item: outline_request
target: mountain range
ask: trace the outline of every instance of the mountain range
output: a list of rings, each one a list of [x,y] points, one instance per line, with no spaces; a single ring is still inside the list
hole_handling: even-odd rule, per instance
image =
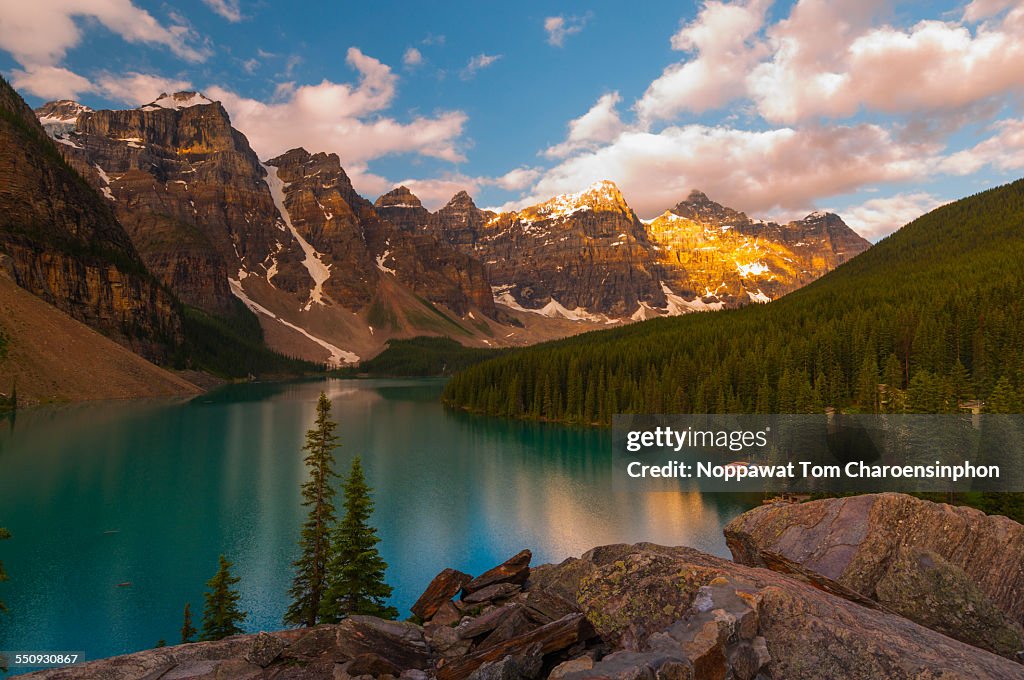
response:
[[[175,345],[176,321],[151,317],[174,300],[211,318],[237,327],[256,314],[266,344],[283,354],[336,365],[358,362],[379,353],[390,339],[447,335],[468,346],[492,347],[524,345],[638,320],[768,302],[809,282],[870,247],[835,214],[817,213],[785,225],[750,218],[696,192],[651,221],[640,220],[614,184],[608,180],[518,211],[502,212],[480,209],[466,192],[459,192],[442,208],[431,213],[406,187],[397,187],[372,203],[356,192],[337,155],[298,149],[261,161],[220,104],[192,91],[166,94],[137,109],[96,111],[70,100],[47,103],[32,113],[5,83],[7,107],[16,112],[23,138],[4,145],[8,154],[22,154],[30,142],[37,153],[59,153],[60,174],[79,194],[94,189],[82,202],[110,228],[105,240],[154,290],[133,292],[145,334],[109,329],[136,338],[160,332],[162,339],[146,351],[155,359]],[[27,220],[9,213],[2,247],[13,260],[17,283],[62,308],[71,309],[82,294],[31,278],[40,269],[15,236]],[[66,205],[67,186],[41,193],[25,185],[14,198],[25,203]],[[71,278],[91,281],[88,271]],[[42,130],[57,144],[48,146]],[[79,320],[100,323],[85,314]]]

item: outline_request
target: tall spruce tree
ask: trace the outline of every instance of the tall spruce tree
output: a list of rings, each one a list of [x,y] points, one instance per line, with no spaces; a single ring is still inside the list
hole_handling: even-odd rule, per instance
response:
[[[207,584],[209,590],[205,595],[205,605],[203,617],[203,628],[200,640],[205,641],[217,640],[244,632],[239,626],[248,615],[239,610],[238,603],[240,596],[234,586],[240,581],[239,577],[232,576],[230,570],[233,564],[223,554],[219,558],[219,568],[216,574]]]
[[[355,457],[352,462],[351,470],[344,486],[344,500],[345,514],[332,533],[333,556],[328,568],[328,588],[320,609],[321,619],[326,622],[337,622],[350,615],[370,615],[392,619],[398,617],[398,611],[385,603],[393,589],[385,583],[386,562],[381,557],[376,547],[380,540],[369,521],[374,508],[359,457]]]
[[[10,539],[11,535],[7,529],[0,527],[0,540]],[[0,582],[8,580],[8,577],[3,566],[2,560],[0,562]],[[0,600],[0,612],[4,612],[7,611],[6,606],[2,600]]]
[[[306,453],[305,462],[310,472],[310,479],[302,485],[303,506],[308,507],[309,512],[301,531],[300,541],[301,555],[293,564],[296,573],[289,593],[292,600],[284,617],[284,623],[292,625],[313,626],[317,624],[324,595],[327,566],[331,558],[330,529],[336,521],[333,480],[337,475],[333,469],[333,450],[339,446],[334,431],[337,426],[330,416],[331,404],[325,393],[321,393],[317,406],[317,414],[314,427],[308,431],[303,449]]]
[[[190,605],[190,603],[186,603],[184,608],[183,617],[183,624],[181,630],[181,643],[184,644],[193,642],[197,631],[193,626]]]

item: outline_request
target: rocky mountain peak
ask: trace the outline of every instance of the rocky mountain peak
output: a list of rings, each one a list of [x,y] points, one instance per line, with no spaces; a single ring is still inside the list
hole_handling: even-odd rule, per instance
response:
[[[76,121],[79,115],[84,112],[92,112],[91,108],[83,105],[73,100],[66,99],[47,102],[33,111],[44,125],[48,122],[72,122]]]
[[[400,186],[384,194],[379,197],[373,205],[377,208],[423,208],[422,204],[419,198],[414,195],[406,186]]]
[[[704,193],[698,190],[692,190],[686,199],[671,209],[672,213],[701,223],[716,226],[746,224],[750,222],[746,214],[724,206],[712,200]]]
[[[806,223],[843,223],[841,217],[835,213],[823,211],[814,211],[799,221]]]
[[[592,184],[581,192],[559,195],[541,204],[524,209],[520,214],[521,219],[529,221],[566,218],[585,211],[601,211],[632,212],[615,183],[609,180],[602,180]]]
[[[92,112],[92,109],[73,100],[66,99],[47,102],[33,111],[40,123],[51,137],[65,134],[75,129],[79,116],[83,113]]]
[[[464,189],[455,194],[445,206],[442,210],[446,208],[453,209],[476,209],[477,207],[471,196]]]
[[[178,110],[199,105],[206,105],[215,103],[200,93],[192,91],[182,91],[171,94],[163,93],[154,101],[141,107],[142,110],[149,111],[162,108]]]

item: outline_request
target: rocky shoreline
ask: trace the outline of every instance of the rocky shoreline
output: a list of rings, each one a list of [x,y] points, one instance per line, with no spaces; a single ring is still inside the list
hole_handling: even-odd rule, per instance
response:
[[[453,569],[441,570],[412,608],[413,618],[402,623],[355,615],[339,624],[234,637],[221,641],[168,647],[23,676],[51,680],[165,680],[307,678],[377,680],[514,680],[606,678],[665,680],[753,680],[819,678],[969,678],[973,680],[1024,678],[1019,607],[1024,561],[1024,527],[1009,520],[893,494],[760,507],[736,519],[726,530],[736,563],[686,548],[647,544],[603,546],[556,565],[531,566],[527,549],[476,578]],[[864,563],[871,562],[878,579],[857,580]],[[986,546],[999,546],[999,555],[985,555]]]

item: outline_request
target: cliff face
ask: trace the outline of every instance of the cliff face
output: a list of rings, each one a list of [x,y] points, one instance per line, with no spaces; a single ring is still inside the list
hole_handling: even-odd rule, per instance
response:
[[[786,225],[749,219],[745,214],[719,205],[698,192],[648,223],[638,220],[612,182],[599,182],[579,194],[567,194],[517,212],[498,214],[478,209],[463,191],[436,213],[430,215],[420,206],[403,207],[402,222],[431,231],[463,251],[482,259],[499,303],[545,315],[610,320],[638,320],[770,301],[817,278],[870,246],[834,214],[814,214]]]
[[[9,256],[11,274],[20,286],[119,342],[152,359],[164,359],[181,339],[181,324],[173,299],[149,276],[130,238],[109,206],[72,168],[67,165],[30,110],[5,81],[0,81],[0,250]]]
[[[520,306],[530,309],[542,309],[550,304],[549,313],[561,308],[580,315],[602,315],[615,318],[627,318],[641,308],[663,306],[664,300],[646,232],[613,183],[600,181],[581,193],[562,196],[518,212],[497,215],[488,220],[472,249],[486,264],[498,299],[511,307]]]
[[[52,102],[35,111],[63,155],[106,199],[130,237],[130,245],[159,280],[186,303],[225,318],[237,313],[237,297],[258,315],[274,348],[316,360],[363,357],[381,350],[388,338],[444,334],[477,345],[523,344],[618,323],[768,301],[809,282],[868,246],[834,215],[816,215],[785,225],[752,220],[697,193],[649,223],[639,221],[613,183],[599,182],[579,193],[562,195],[523,210],[499,214],[479,209],[464,191],[433,214],[406,187],[399,187],[370,203],[356,192],[336,155],[294,149],[262,164],[220,104],[195,93],[182,91],[133,110],[93,111],[72,101]]]
[[[113,111],[82,111],[77,116],[75,130],[59,138],[64,156],[106,196],[149,269],[184,301],[214,314],[229,315],[233,309],[228,281],[229,274],[264,264],[278,247],[279,237],[275,206],[263,178],[264,171],[244,136],[232,128],[223,107],[195,94],[190,98],[165,97],[140,109]],[[300,260],[296,247],[287,252]],[[294,246],[289,239],[283,239],[285,246]]]
[[[702,193],[694,191],[687,199],[648,223],[649,234],[657,250],[657,259],[663,266],[665,282],[670,291],[670,307],[699,310],[708,305],[712,308],[755,302],[768,302],[811,282],[870,247],[869,243],[848,227],[839,216],[831,213],[813,213],[805,218],[784,225],[751,219],[744,214],[715,203]]]
[[[278,350],[316,360],[353,361],[380,350],[388,338],[423,334],[454,334],[479,343],[495,334],[489,324],[461,323],[474,309],[485,317],[495,317],[494,301],[482,264],[427,232],[407,229],[388,220],[354,190],[336,155],[294,150],[262,164],[242,134],[233,128],[222,106],[194,92],[160,96],[155,102],[133,110],[93,111],[69,101],[53,102],[36,111],[65,157],[106,199],[107,208],[116,212],[147,267],[184,302],[227,319],[237,312],[237,297],[260,318],[269,343]]]

